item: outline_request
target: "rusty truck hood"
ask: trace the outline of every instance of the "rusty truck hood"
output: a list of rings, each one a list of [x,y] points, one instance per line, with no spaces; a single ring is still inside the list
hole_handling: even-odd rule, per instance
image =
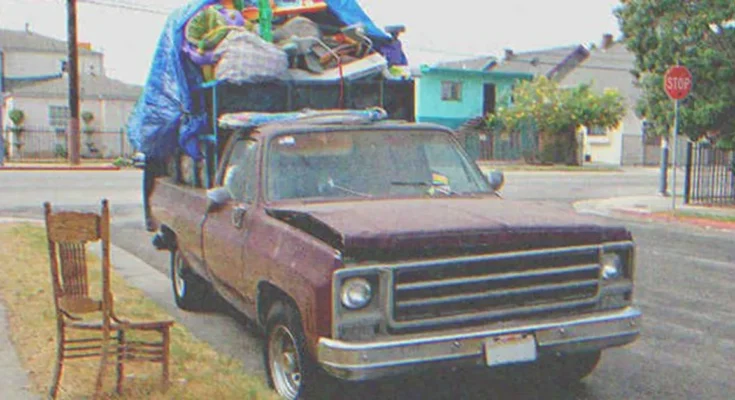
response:
[[[292,204],[268,209],[269,214],[321,239],[343,252],[344,256],[358,260],[390,260],[419,257],[452,255],[591,244],[614,240],[630,240],[630,235],[625,228],[604,226],[594,218],[579,216],[570,208],[536,202],[503,200],[485,197],[481,198],[411,199],[397,199],[305,204]]]

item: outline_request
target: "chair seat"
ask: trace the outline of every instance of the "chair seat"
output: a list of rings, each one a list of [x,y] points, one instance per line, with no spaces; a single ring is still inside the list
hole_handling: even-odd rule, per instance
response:
[[[113,331],[124,330],[148,330],[153,331],[167,328],[173,325],[174,321],[170,320],[164,320],[160,321],[127,321],[113,322],[110,327]],[[101,330],[103,326],[102,321],[75,321],[68,323],[68,326],[72,328],[84,330]]]

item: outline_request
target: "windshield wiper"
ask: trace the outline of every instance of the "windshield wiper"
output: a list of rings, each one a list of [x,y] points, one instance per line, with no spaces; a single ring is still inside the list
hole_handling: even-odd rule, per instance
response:
[[[370,194],[359,192],[340,185],[336,184],[332,178],[328,178],[327,185],[331,188],[337,189],[347,193],[350,194],[362,197],[364,197],[369,198],[373,196]]]
[[[423,187],[432,188],[440,193],[451,196],[457,195],[461,194],[454,191],[447,186],[443,184],[439,184],[427,181],[392,181],[390,185],[398,186],[402,186]]]

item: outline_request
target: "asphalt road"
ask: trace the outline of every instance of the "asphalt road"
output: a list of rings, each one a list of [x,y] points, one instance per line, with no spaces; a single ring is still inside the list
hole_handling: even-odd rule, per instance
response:
[[[607,351],[595,373],[580,384],[569,388],[555,388],[542,385],[537,381],[524,380],[521,373],[514,371],[497,376],[486,372],[476,373],[446,371],[442,374],[334,388],[335,398],[366,399],[640,399],[730,399],[735,397],[735,260],[735,240],[732,234],[679,225],[608,220],[603,223],[624,224],[633,232],[638,245],[635,303],[645,312],[641,339],[626,347]],[[0,172],[0,216],[41,218],[41,203],[48,199],[58,206],[96,210],[99,198],[110,198],[113,215],[113,242],[163,273],[168,267],[168,254],[154,251],[150,244],[150,235],[143,230],[140,201],[140,173],[136,171],[104,172]],[[657,188],[656,170],[644,169],[613,173],[513,172],[506,174],[505,198],[542,200],[567,205],[577,200],[654,194]],[[220,351],[243,360],[247,370],[261,375],[260,340],[247,323],[233,313],[224,310],[217,313],[192,314],[178,321]]]

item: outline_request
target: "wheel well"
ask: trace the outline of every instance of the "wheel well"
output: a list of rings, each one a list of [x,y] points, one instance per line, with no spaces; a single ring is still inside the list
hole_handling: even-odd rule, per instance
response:
[[[155,235],[152,241],[153,245],[159,250],[164,250],[175,251],[177,248],[177,244],[176,235],[174,231],[168,227],[163,224],[160,228],[160,232]]]
[[[295,302],[291,297],[278,287],[268,282],[259,282],[258,289],[257,308],[258,320],[259,326],[265,326],[265,321],[267,317],[267,314],[272,304],[280,300],[290,304],[296,312],[300,314],[299,308],[297,307]]]

